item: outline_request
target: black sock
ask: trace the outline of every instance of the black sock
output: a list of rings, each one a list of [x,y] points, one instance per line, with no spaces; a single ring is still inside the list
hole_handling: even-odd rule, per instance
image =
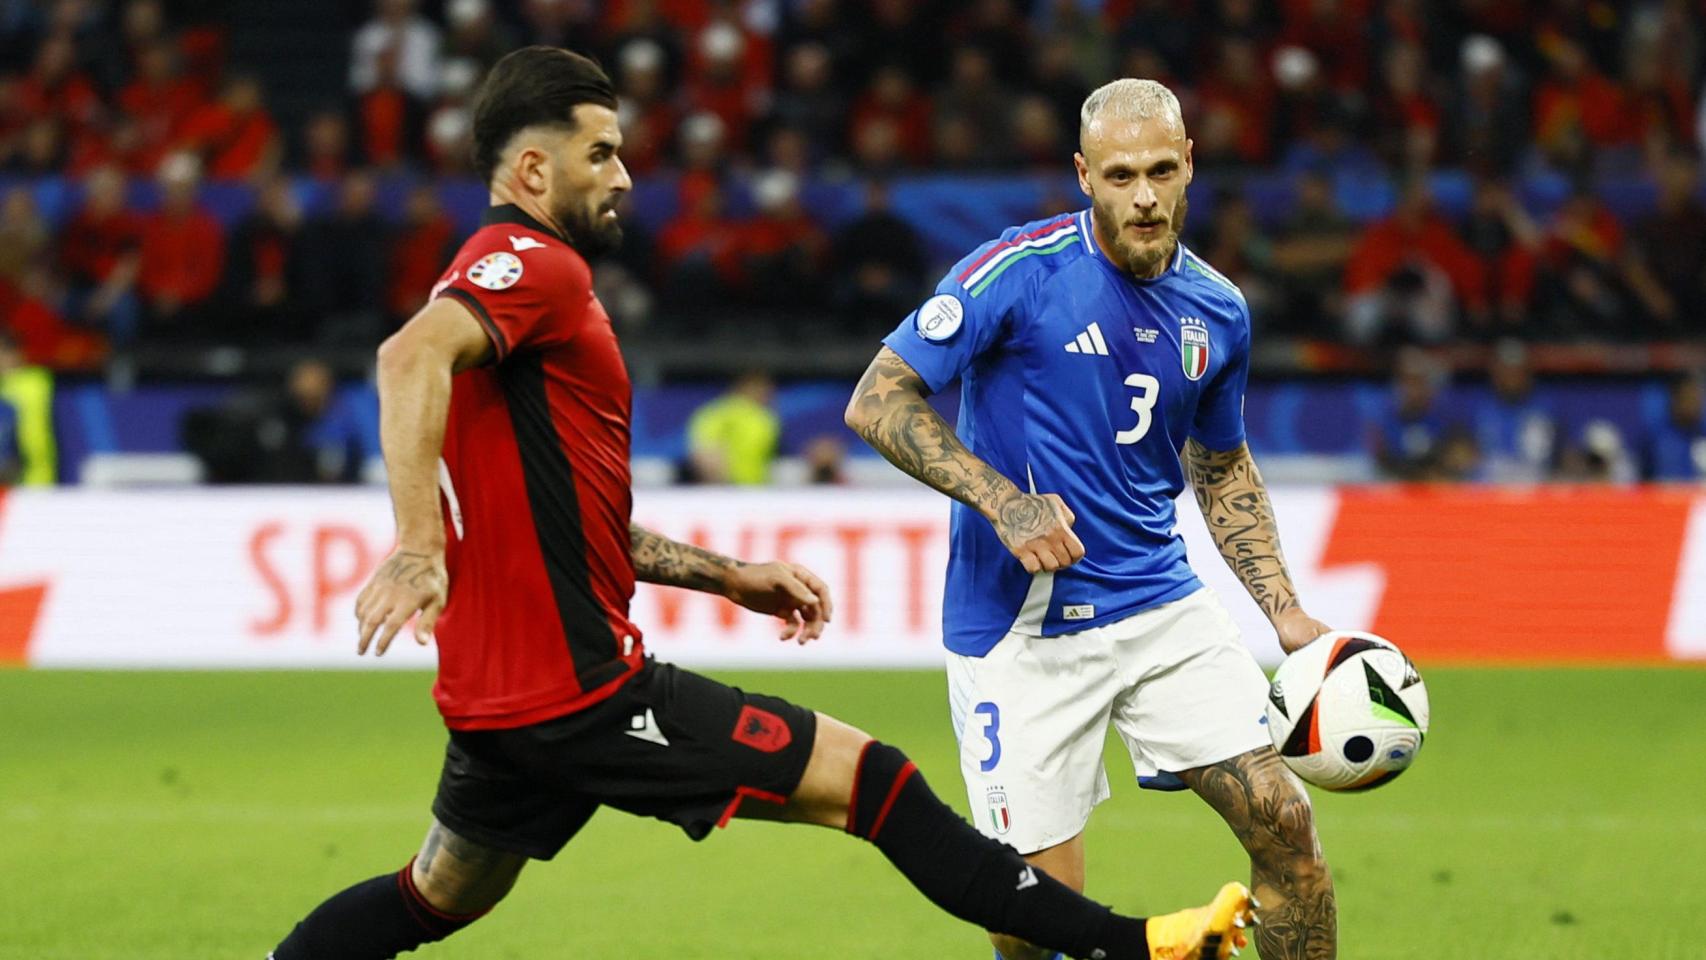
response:
[[[270,954],[270,960],[386,960],[424,944],[441,940],[482,916],[484,912],[459,916],[447,914],[432,908],[412,882],[412,861],[399,873],[382,875],[348,888],[322,903],[292,930],[289,936]]]
[[[913,763],[894,747],[872,741],[860,758],[847,831],[872,842],[928,899],[951,914],[993,932],[1011,935],[1081,960],[1148,960],[1144,920],[1118,915],[1033,868],[1012,848],[983,836],[934,795]]]

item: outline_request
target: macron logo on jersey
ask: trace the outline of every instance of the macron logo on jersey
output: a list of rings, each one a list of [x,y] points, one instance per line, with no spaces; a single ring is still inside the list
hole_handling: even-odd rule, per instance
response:
[[[657,725],[652,708],[647,708],[643,713],[637,714],[630,718],[628,729],[624,731],[629,736],[664,746],[671,746],[669,742]]]
[[[531,237],[524,236],[520,237],[510,235],[509,239],[515,252],[520,252],[531,249],[546,247],[546,244]]]
[[[1106,341],[1097,322],[1091,322],[1086,329],[1078,334],[1075,340],[1065,344],[1065,351],[1069,353],[1109,356],[1110,354]]]

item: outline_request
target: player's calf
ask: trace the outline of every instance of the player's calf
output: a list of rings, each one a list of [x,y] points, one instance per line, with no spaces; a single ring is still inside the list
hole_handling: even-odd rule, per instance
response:
[[[1079,834],[1066,841],[1026,855],[1026,861],[1081,894],[1085,886],[1085,862],[1083,836]],[[1036,946],[1011,935],[991,933],[990,939],[1000,960],[1055,960],[1060,955],[1053,950]]]
[[[269,960],[384,960],[446,938],[485,915],[511,888],[526,858],[480,846],[435,823],[418,855],[402,870],[372,878],[334,895],[311,912],[269,956]]]
[[[1270,747],[1265,747],[1215,764],[1185,772],[1182,779],[1222,815],[1252,859],[1252,887],[1262,906],[1256,938],[1261,957],[1277,960],[1332,960],[1336,955],[1336,899],[1329,869],[1319,845],[1308,794]]]

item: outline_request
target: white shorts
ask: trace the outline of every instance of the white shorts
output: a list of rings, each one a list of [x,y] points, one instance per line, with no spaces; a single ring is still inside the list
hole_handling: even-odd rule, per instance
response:
[[[1054,637],[1008,634],[984,658],[948,654],[950,704],[972,816],[981,831],[1029,854],[1071,839],[1084,829],[1092,808],[1110,795],[1103,757],[1109,721],[1124,741],[1139,779],[1215,763],[1272,743],[1262,722],[1268,683],[1232,619],[1206,587],[1186,597],[1103,626]]]

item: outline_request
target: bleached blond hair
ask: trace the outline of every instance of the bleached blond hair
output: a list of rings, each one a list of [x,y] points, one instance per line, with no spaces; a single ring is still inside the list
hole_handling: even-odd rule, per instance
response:
[[[1184,136],[1184,125],[1180,104],[1173,92],[1162,83],[1147,79],[1123,78],[1106,84],[1092,92],[1083,103],[1080,116],[1080,148],[1094,123],[1104,119],[1133,122],[1157,120],[1180,136]]]

